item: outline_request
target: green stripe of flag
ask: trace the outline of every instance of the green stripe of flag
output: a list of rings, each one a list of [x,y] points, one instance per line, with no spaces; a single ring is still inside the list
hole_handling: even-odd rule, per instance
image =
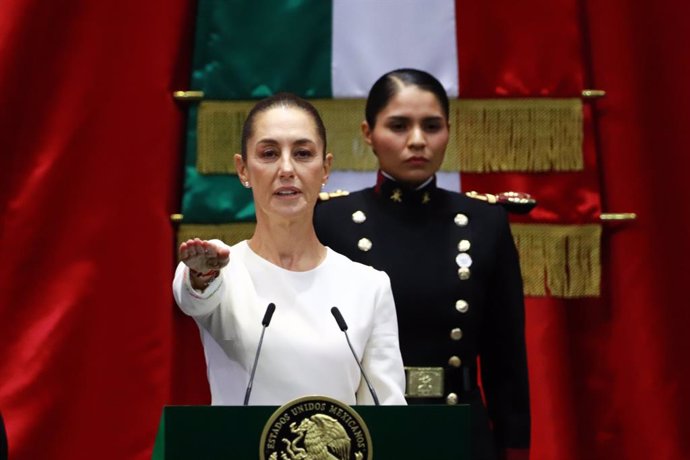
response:
[[[206,99],[247,99],[260,98],[282,91],[289,91],[308,98],[331,98],[331,61],[332,3],[328,0],[243,0],[221,1],[201,0],[199,4],[192,84],[194,89],[203,91]]]
[[[332,6],[330,1],[318,0],[234,0],[230,1],[200,0],[198,10],[192,80],[192,89],[204,91],[205,99],[257,99],[283,90],[311,98],[331,98],[331,58]],[[196,168],[197,107],[190,107],[188,119],[184,188],[181,211],[184,215],[184,222],[208,223],[254,220],[254,207],[250,190],[243,188],[235,175],[200,175]]]

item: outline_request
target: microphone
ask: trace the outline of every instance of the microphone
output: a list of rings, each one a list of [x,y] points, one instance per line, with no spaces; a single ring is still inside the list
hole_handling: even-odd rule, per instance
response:
[[[380,405],[380,403],[376,393],[368,378],[352,345],[347,332],[348,327],[345,321],[338,308],[334,306],[331,308],[331,312],[335,319],[341,331],[343,331],[347,340],[350,349],[360,369],[362,375],[371,394],[374,401],[375,405]]]
[[[267,307],[266,311],[262,320],[262,326],[263,326],[260,338],[258,344],[256,353],[253,365],[251,372],[250,379],[246,391],[243,405],[247,407],[250,396],[253,384],[256,369],[260,353],[265,332],[266,329],[270,323],[272,317],[276,307],[274,303],[269,303]]]

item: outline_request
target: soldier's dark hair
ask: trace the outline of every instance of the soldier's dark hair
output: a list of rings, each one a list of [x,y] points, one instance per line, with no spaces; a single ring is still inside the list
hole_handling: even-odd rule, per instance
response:
[[[317,129],[317,133],[323,144],[323,154],[325,158],[327,143],[325,126],[321,117],[316,108],[310,103],[304,99],[291,93],[282,92],[261,100],[255,104],[248,114],[246,119],[243,125],[241,141],[241,156],[245,162],[247,158],[247,142],[253,133],[255,120],[258,114],[276,107],[293,108],[299,108],[308,114],[312,119]]]
[[[449,102],[447,94],[442,84],[433,76],[425,71],[409,68],[403,68],[391,71],[385,74],[378,79],[370,89],[366,103],[365,114],[365,118],[370,128],[374,128],[378,114],[387,106],[390,101],[403,87],[410,86],[415,86],[423,90],[428,91],[435,95],[442,108],[447,120],[449,119]]]

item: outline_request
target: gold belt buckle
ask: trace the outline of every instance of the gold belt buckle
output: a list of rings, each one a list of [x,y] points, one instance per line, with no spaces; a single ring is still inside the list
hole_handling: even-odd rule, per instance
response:
[[[415,398],[427,398],[442,397],[444,389],[444,369],[441,367],[405,367],[406,377],[406,397]]]

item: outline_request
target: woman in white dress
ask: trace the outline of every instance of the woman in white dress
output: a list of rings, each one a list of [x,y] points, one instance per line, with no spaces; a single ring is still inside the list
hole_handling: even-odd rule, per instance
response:
[[[235,405],[243,403],[262,327],[262,319],[269,303],[275,303],[276,309],[265,335],[249,404],[262,405],[280,405],[305,395],[325,395],[349,404],[372,404],[374,400],[330,308],[337,306],[347,323],[349,337],[381,404],[404,404],[404,373],[399,347],[396,314],[388,275],[353,261],[320,244],[313,226],[313,211],[322,185],[327,181],[333,157],[326,150],[325,128],[319,114],[309,102],[291,94],[283,93],[260,101],[250,112],[243,128],[241,154],[235,155],[236,170],[244,186],[252,189],[257,221],[254,236],[231,247],[219,240],[204,241],[196,239],[185,241],[179,247],[180,261],[173,284],[174,296],[182,311],[193,317],[202,328],[213,404]]]

